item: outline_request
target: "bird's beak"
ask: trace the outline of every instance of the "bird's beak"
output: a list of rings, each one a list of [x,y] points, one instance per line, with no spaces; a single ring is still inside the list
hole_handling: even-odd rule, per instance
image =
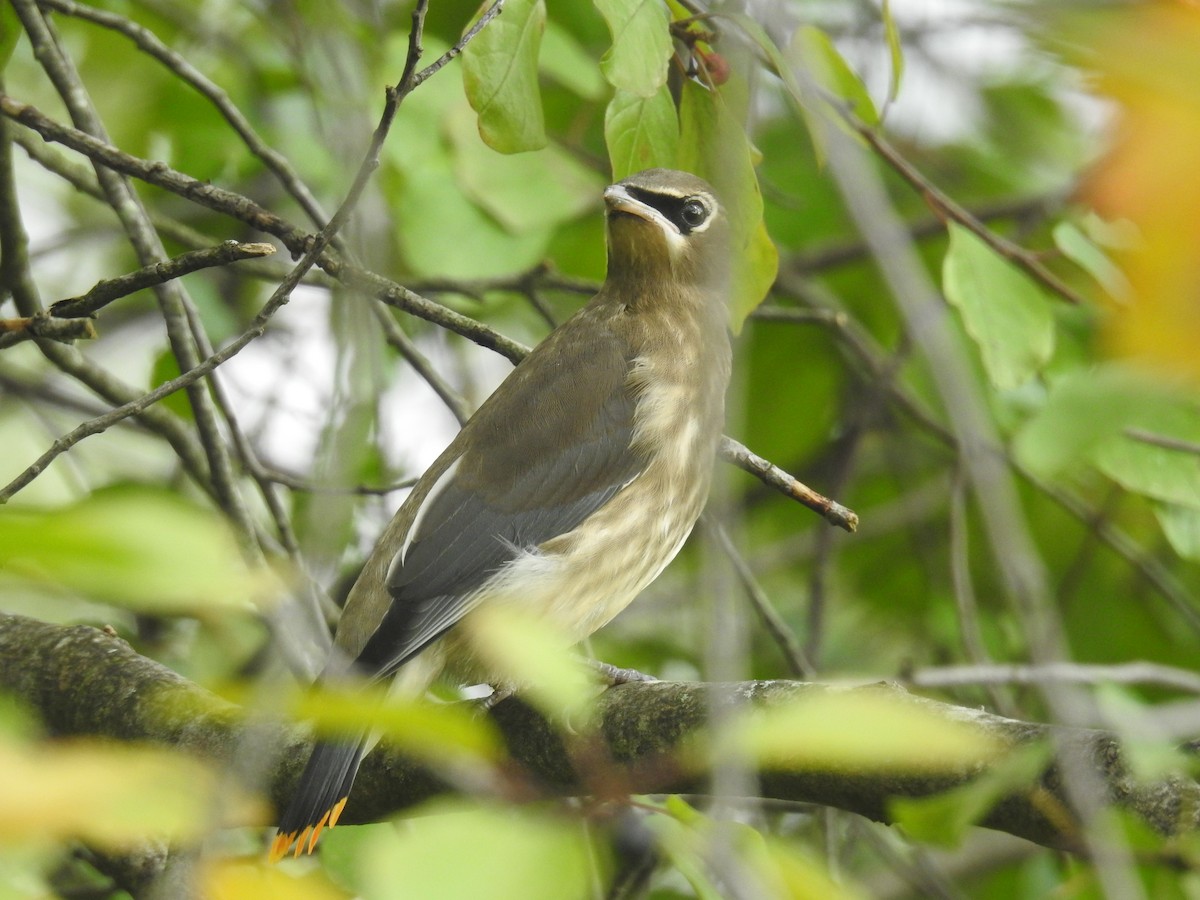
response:
[[[656,225],[669,235],[681,236],[679,228],[665,216],[653,207],[637,199],[622,184],[615,184],[605,188],[604,199],[610,215],[614,213],[631,215],[636,216]]]

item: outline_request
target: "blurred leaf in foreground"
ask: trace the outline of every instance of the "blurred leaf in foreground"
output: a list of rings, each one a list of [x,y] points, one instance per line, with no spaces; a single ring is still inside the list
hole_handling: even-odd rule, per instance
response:
[[[491,900],[564,900],[593,897],[594,877],[592,852],[582,827],[577,822],[529,809],[509,810],[455,801],[441,801],[423,807],[423,814],[401,833],[391,829],[370,829],[363,839],[355,842],[358,859],[352,869],[360,883],[353,885],[362,895],[380,900],[407,898],[487,898]]]
[[[1195,161],[1200,139],[1200,7],[1185,3],[1158,3],[1087,12],[1068,17],[1063,35],[1071,41],[1069,55],[1100,74],[1099,90],[1121,104],[1116,142],[1092,175],[1086,189],[1087,198],[1108,218],[1127,218],[1140,228],[1142,243],[1122,260],[1133,290],[1134,303],[1116,309],[1106,328],[1106,342],[1114,353],[1171,373],[1200,377],[1200,219],[1200,174]]]
[[[763,767],[797,768],[834,772],[951,773],[985,764],[1004,750],[1003,746],[978,728],[964,721],[952,720],[917,697],[884,689],[850,689],[812,690],[785,704],[754,710],[722,736],[715,750],[719,756],[729,749]]]
[[[220,795],[235,804],[222,810],[222,821],[215,821],[213,798],[217,795],[218,773],[197,759],[157,748],[82,741],[50,746],[23,745],[0,741],[0,790],[6,799],[6,813],[0,820],[0,842],[78,838],[114,848],[127,847],[149,838],[191,841],[217,825],[262,823],[267,815],[264,807],[223,790]]]
[[[138,611],[205,618],[232,611],[253,612],[259,602],[279,591],[280,585],[268,570],[247,568],[228,525],[215,513],[168,491],[123,487],[99,491],[72,505],[56,508],[0,507],[0,570],[11,576],[76,593]]]

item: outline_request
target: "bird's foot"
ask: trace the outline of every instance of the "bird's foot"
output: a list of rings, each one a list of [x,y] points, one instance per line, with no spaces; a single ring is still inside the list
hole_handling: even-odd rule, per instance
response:
[[[512,686],[502,687],[494,687],[491,694],[482,699],[481,709],[484,713],[493,709],[502,702],[515,694],[516,690]]]
[[[617,667],[601,661],[588,659],[588,664],[611,686],[637,682],[645,683],[658,681],[659,679],[641,672],[634,669]]]

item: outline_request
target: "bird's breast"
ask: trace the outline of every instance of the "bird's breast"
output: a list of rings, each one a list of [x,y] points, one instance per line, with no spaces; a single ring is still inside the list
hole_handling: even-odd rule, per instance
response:
[[[698,361],[673,355],[663,363],[650,356],[634,359],[628,382],[638,398],[631,450],[646,461],[640,473],[608,502],[571,531],[522,552],[487,584],[485,603],[511,603],[554,623],[575,643],[607,623],[632,601],[678,553],[704,506],[707,497],[717,442],[722,429],[724,381],[719,370],[711,377],[696,378]]]

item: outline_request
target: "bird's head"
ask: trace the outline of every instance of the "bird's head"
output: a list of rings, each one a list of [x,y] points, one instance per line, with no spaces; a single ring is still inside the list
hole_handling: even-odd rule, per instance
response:
[[[605,194],[608,240],[608,282],[665,283],[719,289],[726,279],[729,265],[729,236],[727,219],[714,190],[706,181],[683,171],[657,168],[639,172],[607,188]]]

